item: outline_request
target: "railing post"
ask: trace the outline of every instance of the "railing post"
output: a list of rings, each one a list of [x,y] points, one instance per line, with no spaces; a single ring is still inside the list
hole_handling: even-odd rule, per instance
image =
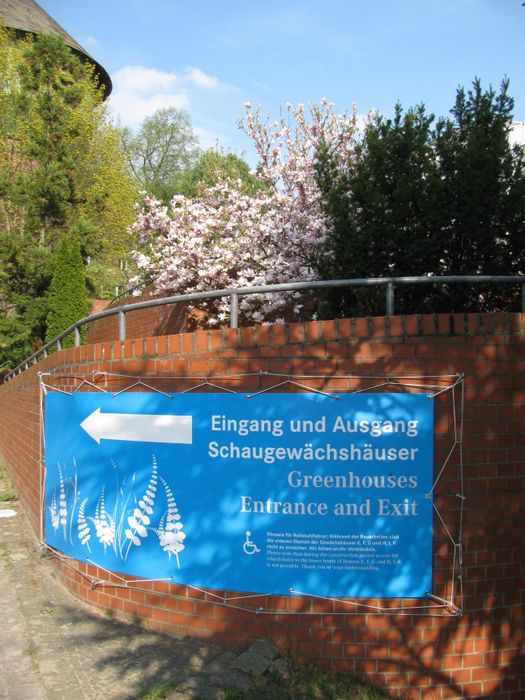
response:
[[[56,344],[57,348],[57,352],[58,351],[62,350],[62,343],[60,339],[57,339]]]
[[[81,343],[81,335],[78,327],[76,326],[75,325],[74,334],[74,343],[75,347],[80,347]]]
[[[238,328],[238,295],[236,291],[232,291],[230,298],[230,328]]]
[[[126,338],[126,322],[125,313],[124,311],[119,311],[118,314],[119,341],[124,341]]]
[[[394,315],[394,284],[392,281],[388,281],[386,287],[386,316],[390,316]]]

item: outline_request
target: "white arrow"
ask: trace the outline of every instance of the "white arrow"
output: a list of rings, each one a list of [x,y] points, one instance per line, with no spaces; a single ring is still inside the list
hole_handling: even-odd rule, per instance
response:
[[[159,415],[137,414],[104,413],[98,408],[79,425],[99,444],[102,439],[123,441],[192,444],[192,415]]]

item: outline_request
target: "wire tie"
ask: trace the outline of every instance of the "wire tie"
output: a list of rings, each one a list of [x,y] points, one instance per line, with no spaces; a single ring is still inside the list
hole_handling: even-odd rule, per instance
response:
[[[454,603],[450,602],[446,608],[447,612],[455,617],[462,617],[463,613]]]
[[[463,550],[462,543],[461,541],[456,544],[456,547],[458,551],[458,557],[460,566],[462,566],[463,554]]]

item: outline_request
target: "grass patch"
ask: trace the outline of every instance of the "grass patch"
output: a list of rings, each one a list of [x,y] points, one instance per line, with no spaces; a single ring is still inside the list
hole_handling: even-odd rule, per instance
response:
[[[14,489],[11,481],[8,475],[7,469],[4,463],[0,460],[0,503],[10,503],[16,501],[18,498],[18,496]]]
[[[147,688],[140,684],[137,689],[138,693],[137,700],[163,700],[173,693],[173,684],[161,683],[149,688]]]
[[[0,502],[12,502],[17,500],[17,496],[15,492],[9,489],[5,490],[0,491]]]
[[[5,542],[0,542],[0,556],[3,560],[5,570],[11,570],[15,567],[9,557],[10,552],[8,544]]]
[[[256,680],[248,691],[230,688],[225,691],[224,700],[386,700],[388,696],[373,688],[356,680],[353,676],[345,673],[333,674],[323,669],[312,666],[299,666],[289,661],[285,672],[280,674],[267,674]]]
[[[389,696],[359,681],[349,674],[343,673],[332,674],[328,671],[314,666],[300,666],[289,661],[285,663],[285,670],[278,674],[268,673],[254,681],[250,689],[245,691],[233,687],[223,688],[222,700],[388,700]],[[142,684],[137,687],[137,700],[164,700],[172,694],[178,685],[175,679],[173,683],[160,683],[148,688]]]

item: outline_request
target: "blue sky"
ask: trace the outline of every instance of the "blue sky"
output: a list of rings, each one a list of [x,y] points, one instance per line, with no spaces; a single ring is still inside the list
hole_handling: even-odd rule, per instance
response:
[[[253,164],[255,156],[248,139],[238,130],[237,121],[247,100],[273,119],[279,114],[279,104],[317,102],[324,97],[335,103],[336,112],[350,112],[354,103],[363,115],[371,108],[390,115],[397,100],[406,108],[424,102],[428,111],[443,117],[453,106],[457,85],[469,86],[476,75],[484,85],[498,87],[504,75],[510,79],[510,93],[515,99],[514,119],[525,122],[525,74],[524,67],[525,8],[520,0],[304,0],[112,0],[39,0],[39,4],[107,69],[113,81],[112,109],[124,125],[135,127],[157,108],[171,105],[187,109],[203,146],[219,144],[244,156]]]

